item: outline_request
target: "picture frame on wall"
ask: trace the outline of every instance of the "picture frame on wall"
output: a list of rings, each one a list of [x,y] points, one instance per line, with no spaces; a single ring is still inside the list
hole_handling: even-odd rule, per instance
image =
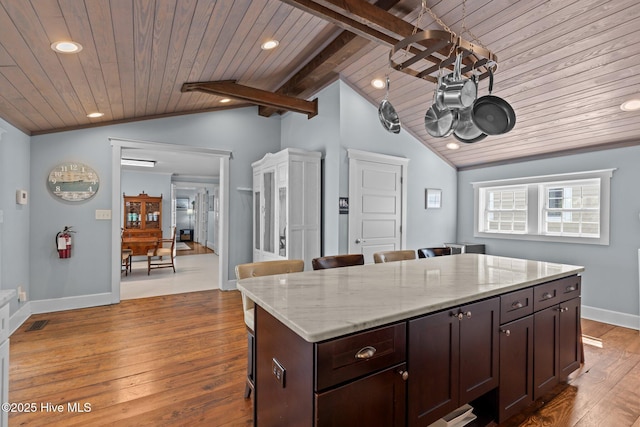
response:
[[[185,210],[189,208],[189,199],[187,198],[176,198],[176,209]]]
[[[440,189],[427,188],[425,191],[425,209],[437,209],[441,208],[442,190]]]

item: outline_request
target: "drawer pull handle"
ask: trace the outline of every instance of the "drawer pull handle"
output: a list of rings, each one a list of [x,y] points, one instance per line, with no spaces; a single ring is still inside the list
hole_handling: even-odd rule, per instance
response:
[[[355,358],[358,359],[369,359],[374,356],[377,350],[373,347],[372,346],[368,346],[361,349],[355,354]]]
[[[398,373],[400,374],[402,379],[406,382],[409,376],[409,375],[407,371],[400,370]]]
[[[569,286],[566,288],[566,292],[572,292],[576,290],[577,289],[573,286]]]
[[[553,295],[551,293],[547,292],[542,295],[542,299],[545,300],[553,298]]]
[[[517,309],[522,308],[523,306],[522,302],[516,301],[512,304],[512,308]]]
[[[500,331],[508,337],[509,335],[510,337],[510,330],[506,329],[507,330],[503,329]]]

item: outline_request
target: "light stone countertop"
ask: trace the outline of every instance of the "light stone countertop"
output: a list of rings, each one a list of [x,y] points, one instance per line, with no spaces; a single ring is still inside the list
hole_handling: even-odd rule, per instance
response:
[[[252,278],[238,281],[238,288],[256,303],[308,342],[317,342],[456,306],[583,272],[585,267],[479,254],[460,254],[407,261],[385,263]]]
[[[0,290],[0,307],[1,307],[8,303],[12,298],[16,297],[17,294],[16,290],[11,289],[13,290]]]

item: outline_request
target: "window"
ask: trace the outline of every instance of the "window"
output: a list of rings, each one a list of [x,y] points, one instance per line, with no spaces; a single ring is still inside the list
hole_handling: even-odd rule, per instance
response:
[[[491,237],[530,240],[539,240],[578,243],[609,244],[609,209],[610,179],[614,169],[596,171],[473,183],[475,195],[475,219],[474,236],[479,237]]]

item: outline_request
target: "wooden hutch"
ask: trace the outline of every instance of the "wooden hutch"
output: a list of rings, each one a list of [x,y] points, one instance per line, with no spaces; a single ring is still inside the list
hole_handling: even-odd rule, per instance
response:
[[[127,196],[123,192],[124,202],[124,225],[122,239],[122,247],[125,249],[132,249],[132,255],[146,255],[148,250],[156,247],[158,240],[162,238],[162,195],[158,197],[149,196],[143,192],[137,196]]]

